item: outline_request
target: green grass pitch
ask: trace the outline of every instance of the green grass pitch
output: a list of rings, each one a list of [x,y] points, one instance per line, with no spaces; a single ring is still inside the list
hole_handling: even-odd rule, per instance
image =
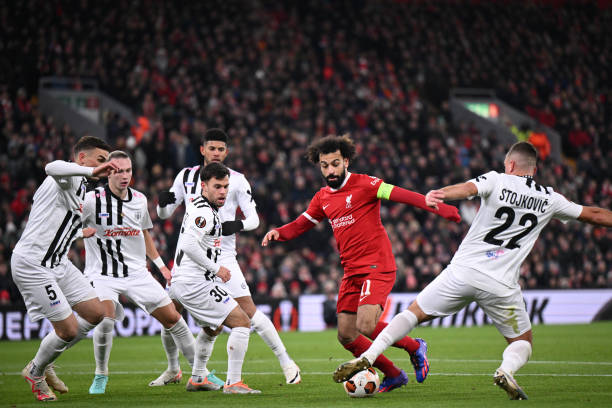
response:
[[[147,385],[167,366],[159,337],[115,338],[110,363],[111,374],[106,394],[93,396],[87,393],[93,376],[94,364],[91,339],[83,340],[57,360],[57,372],[70,388],[70,393],[59,396],[59,401],[50,404],[60,406],[83,407],[138,407],[161,406],[262,407],[483,407],[526,405],[537,407],[612,407],[612,323],[598,323],[588,325],[534,326],[534,351],[531,361],[515,376],[529,397],[528,401],[508,401],[505,393],[492,384],[492,374],[499,364],[505,343],[494,327],[464,328],[418,328],[412,334],[429,342],[430,375],[423,384],[416,383],[408,357],[402,350],[392,349],[386,354],[409,373],[410,382],[406,387],[365,399],[352,399],[346,395],[341,385],[332,381],[331,374],[338,364],[351,357],[336,341],[335,331],[311,333],[283,333],[282,337],[290,353],[301,368],[303,381],[300,385],[286,385],[276,358],[255,333],[251,337],[243,374],[245,381],[251,386],[262,390],[263,395],[225,395],[221,392],[186,393],[184,386],[190,370],[183,356],[181,364],[185,372],[182,384],[152,388]],[[22,342],[0,342],[0,406],[18,407],[39,406],[19,372],[36,351],[39,341]],[[209,367],[225,379],[227,334],[218,338]]]

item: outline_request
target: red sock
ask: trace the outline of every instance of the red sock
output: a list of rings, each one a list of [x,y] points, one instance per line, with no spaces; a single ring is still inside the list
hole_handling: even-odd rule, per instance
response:
[[[399,369],[394,365],[392,361],[387,358],[382,354],[374,362],[373,366],[379,369],[387,376],[392,377],[396,377],[401,374]],[[348,344],[344,345],[344,348],[351,352],[355,357],[358,357],[370,347],[371,343],[365,336],[359,335],[354,341]]]
[[[420,345],[417,341],[412,338],[408,336],[404,337],[392,345],[392,346],[403,349],[410,353],[414,353],[418,349]],[[371,339],[375,339],[380,333],[389,323],[379,320],[375,328],[370,337]]]

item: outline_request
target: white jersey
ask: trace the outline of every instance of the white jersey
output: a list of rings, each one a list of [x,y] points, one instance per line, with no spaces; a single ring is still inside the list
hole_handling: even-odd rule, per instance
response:
[[[54,268],[65,261],[65,256],[74,240],[82,236],[81,229],[81,216],[87,181],[85,177],[92,174],[93,168],[80,166],[78,164],[61,161],[55,161],[47,165],[46,170],[49,175],[38,188],[33,198],[32,208],[24,231],[13,251],[43,267]]]
[[[83,225],[96,228],[95,236],[85,240],[86,258],[85,274],[90,277],[96,275],[110,276],[120,278],[129,276],[133,272],[146,270],[146,248],[142,230],[152,229],[152,222],[148,211],[147,200],[145,195],[128,187],[128,193],[126,198],[122,199],[112,193],[108,185],[87,193],[85,200],[83,214]]]
[[[206,198],[200,196],[187,205],[177,245],[173,273],[172,282],[202,281],[204,279],[212,282],[221,265],[217,262],[222,251],[221,222],[216,207],[210,204]]]
[[[518,287],[519,268],[533,247],[541,231],[553,217],[565,222],[578,218],[582,211],[582,206],[569,201],[562,195],[554,192],[552,188],[538,185],[533,178],[498,173],[494,170],[469,181],[476,185],[481,199],[481,206],[468,232],[451,261],[454,264],[471,268],[489,276],[508,287]]]
[[[240,208],[242,212],[246,216],[251,213],[256,213],[256,205],[253,199],[250,186],[244,175],[229,168],[230,173],[228,194],[224,205],[220,208],[218,212],[221,222],[232,221],[236,219],[237,208]],[[194,166],[196,167],[185,168],[180,171],[176,177],[170,191],[175,194],[176,200],[175,204],[169,204],[165,207],[157,207],[157,212],[161,219],[165,219],[169,217],[182,202],[188,203],[201,196],[201,183],[199,177],[201,166]],[[236,257],[236,237],[234,234],[224,237],[222,244],[222,257]]]

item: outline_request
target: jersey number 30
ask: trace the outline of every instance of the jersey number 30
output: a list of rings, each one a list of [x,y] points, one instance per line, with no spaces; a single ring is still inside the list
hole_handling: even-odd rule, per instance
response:
[[[497,246],[504,246],[504,241],[496,238],[495,237],[511,226],[515,218],[515,211],[509,207],[501,207],[496,211],[495,216],[496,218],[501,219],[504,214],[506,217],[505,222],[501,225],[491,230],[484,238],[484,242]],[[511,249],[520,248],[519,240],[525,236],[537,226],[538,220],[535,214],[530,213],[526,213],[519,219],[519,225],[524,226],[529,225],[523,230],[509,240],[505,247]]]

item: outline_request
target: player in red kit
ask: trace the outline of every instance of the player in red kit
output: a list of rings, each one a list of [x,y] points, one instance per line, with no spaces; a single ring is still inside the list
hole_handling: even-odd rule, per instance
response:
[[[437,214],[456,222],[461,221],[457,208],[448,205],[440,206],[436,209],[427,206],[423,195],[385,183],[380,179],[369,175],[351,173],[346,169],[356,153],[354,143],[348,136],[328,136],[309,145],[307,156],[312,163],[319,164],[328,186],[319,190],[312,199],[307,210],[295,220],[283,226],[267,232],[261,246],[267,246],[270,241],[285,241],[293,239],[312,228],[327,217],[331,225],[337,243],[344,272],[338,296],[337,309],[339,342],[356,357],[372,343],[365,336],[374,339],[387,326],[387,322],[379,321],[386,299],[396,281],[396,266],[389,239],[380,219],[380,200],[384,199],[412,205]],[[413,339],[407,336],[393,345],[407,351],[410,355],[418,382],[423,382],[428,374],[429,367],[426,355],[427,345],[422,339]],[[409,381],[406,373],[396,367],[385,355],[380,355],[373,365],[386,374],[378,392],[387,392],[404,385]]]

